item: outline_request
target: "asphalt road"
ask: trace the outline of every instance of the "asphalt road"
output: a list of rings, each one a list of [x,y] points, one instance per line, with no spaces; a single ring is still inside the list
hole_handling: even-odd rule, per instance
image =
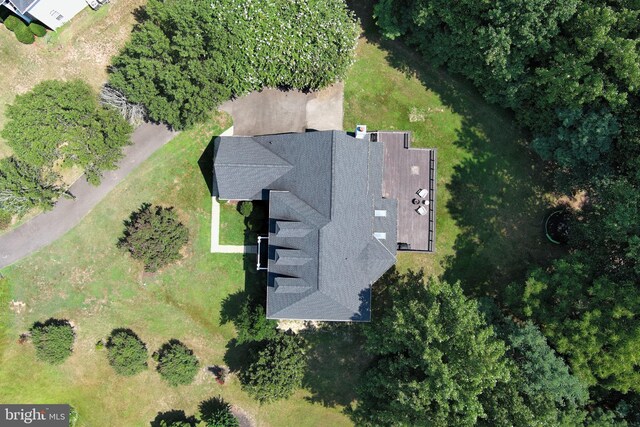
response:
[[[75,199],[61,198],[52,210],[39,215],[17,228],[0,236],[0,269],[5,267],[52,243],[74,227],[86,215],[120,182],[132,171],[158,149],[174,137],[177,133],[169,130],[165,125],[144,124],[135,130],[132,136],[133,144],[124,148],[124,156],[119,163],[117,170],[105,172],[100,185],[96,187],[89,184],[82,177],[68,189]]]

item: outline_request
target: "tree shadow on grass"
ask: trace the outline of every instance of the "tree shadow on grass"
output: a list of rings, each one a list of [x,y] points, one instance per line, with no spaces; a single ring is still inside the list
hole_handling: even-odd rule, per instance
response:
[[[198,424],[198,420],[193,416],[188,417],[183,410],[172,410],[164,412],[158,412],[157,416],[150,423],[151,427],[161,427],[164,420],[166,426],[176,422],[183,422],[187,423],[192,426],[196,426]]]
[[[368,356],[362,351],[363,339],[360,333],[361,324],[349,324],[337,323],[327,323],[318,329],[310,328],[300,332],[310,346],[307,353],[308,359],[308,366],[303,379],[303,386],[311,392],[311,396],[306,398],[310,402],[323,404],[323,406],[332,407],[339,405],[347,407],[356,397],[355,388],[369,361]]]
[[[514,124],[512,112],[488,104],[469,81],[432,66],[414,50],[397,40],[391,41],[382,39],[372,18],[372,4],[363,0],[352,0],[348,3],[361,20],[367,40],[383,50],[390,65],[407,76],[417,78],[424,87],[437,94],[442,103],[462,118],[453,144],[467,153],[464,159],[447,158],[438,163],[442,167],[453,167],[453,173],[449,182],[438,179],[438,189],[447,202],[438,206],[437,216],[448,210],[459,231],[453,243],[454,254],[443,260],[444,279],[450,282],[460,281],[467,294],[501,296],[504,286],[513,281],[521,281],[532,266],[544,266],[563,253],[563,249],[550,244],[543,238],[542,223],[548,204],[543,195],[549,191],[548,178],[542,162],[528,147],[528,136]],[[445,236],[439,236],[436,229],[436,240]],[[421,141],[428,147],[430,141]]]

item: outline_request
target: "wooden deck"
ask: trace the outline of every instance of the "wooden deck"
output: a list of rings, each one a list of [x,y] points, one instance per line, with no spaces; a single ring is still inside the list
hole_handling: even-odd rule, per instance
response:
[[[382,132],[371,132],[370,137],[384,143],[383,197],[398,199],[397,224],[397,238],[400,250],[433,252],[435,248],[435,205],[436,149],[424,149],[410,148],[410,134],[406,132]],[[419,205],[412,204],[413,199],[423,200],[416,193],[421,189],[428,189],[430,194],[424,199],[428,201],[428,205],[423,205],[429,212],[425,215],[419,215],[416,211]]]

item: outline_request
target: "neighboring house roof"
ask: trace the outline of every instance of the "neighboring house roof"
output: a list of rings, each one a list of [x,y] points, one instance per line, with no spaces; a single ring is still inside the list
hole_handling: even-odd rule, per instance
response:
[[[27,12],[27,11],[31,6],[39,1],[40,0],[8,0],[7,3],[9,3],[13,5],[16,10],[23,14]]]
[[[369,321],[370,317],[370,285],[395,263],[397,222],[396,215],[397,201],[382,198],[383,143],[356,139],[341,131],[329,131],[254,137],[219,137],[215,143],[214,171],[220,199],[269,199],[269,249],[267,299],[267,317],[281,319]],[[385,217],[374,216],[375,210],[387,210]]]

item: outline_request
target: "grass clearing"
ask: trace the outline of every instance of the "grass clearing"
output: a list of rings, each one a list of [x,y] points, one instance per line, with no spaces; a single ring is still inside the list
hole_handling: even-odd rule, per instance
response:
[[[526,138],[513,123],[510,113],[486,103],[470,83],[430,66],[427,61],[400,43],[381,40],[372,25],[370,5],[358,0],[353,6],[365,27],[365,33],[357,48],[358,59],[346,77],[344,129],[353,129],[358,122],[373,130],[411,130],[413,146],[438,148],[436,223],[436,254],[399,253],[397,266],[401,269],[424,269],[426,275],[442,276],[450,282],[460,281],[467,291],[479,294],[498,295],[504,285],[523,276],[530,265],[541,265],[558,254],[558,248],[551,248],[542,236],[541,222],[545,212],[547,191],[543,183],[541,163],[526,146]]]

